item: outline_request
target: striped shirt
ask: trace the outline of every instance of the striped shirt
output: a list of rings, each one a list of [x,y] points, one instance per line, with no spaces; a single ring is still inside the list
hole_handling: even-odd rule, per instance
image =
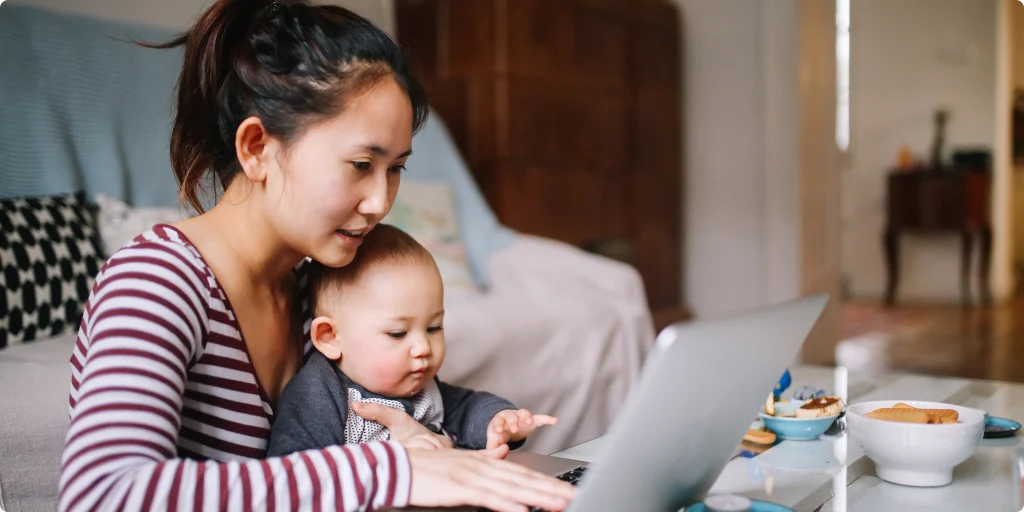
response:
[[[86,306],[71,363],[70,423],[61,464],[59,510],[327,510],[361,510],[407,506],[411,487],[411,467],[404,448],[396,442],[375,442],[299,452],[285,457],[264,459],[274,414],[268,398],[260,386],[229,299],[201,255],[179,230],[160,224],[117,251],[98,274]]]

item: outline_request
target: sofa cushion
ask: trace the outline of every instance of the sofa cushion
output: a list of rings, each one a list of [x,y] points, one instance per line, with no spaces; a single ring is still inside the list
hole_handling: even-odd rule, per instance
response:
[[[94,279],[103,261],[98,235],[91,215],[87,213],[79,194],[0,200],[0,347],[61,334],[77,328]]]
[[[451,184],[442,181],[434,182],[403,180],[393,207],[382,222],[395,226],[409,234],[427,249],[434,258],[443,280],[446,294],[455,293],[459,294],[479,292],[474,281],[456,212],[455,201]]]
[[[513,243],[515,232],[500,224],[494,212],[487,203],[470,170],[444,123],[436,112],[432,112],[426,123],[413,139],[413,154],[408,163],[409,171],[407,177],[425,181],[443,181],[451,184],[455,199],[456,212],[471,268],[476,282],[482,287],[488,287],[491,281],[487,273],[488,260],[495,252]]]
[[[12,347],[0,353],[0,508],[8,512],[56,509],[60,460],[64,439],[69,423],[70,356],[78,333],[68,333],[61,336]]]
[[[159,207],[135,207],[125,202],[104,194],[96,194],[95,201],[98,207],[96,224],[101,238],[104,253],[110,256],[138,235],[150,229],[157,224],[172,224],[192,216],[195,213],[177,206]]]

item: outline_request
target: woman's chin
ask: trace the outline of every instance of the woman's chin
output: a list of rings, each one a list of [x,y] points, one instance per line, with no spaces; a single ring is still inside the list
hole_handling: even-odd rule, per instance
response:
[[[343,250],[333,249],[329,251],[324,251],[324,254],[316,255],[312,256],[312,258],[321,264],[327,267],[336,268],[344,267],[351,263],[355,256],[355,250]]]

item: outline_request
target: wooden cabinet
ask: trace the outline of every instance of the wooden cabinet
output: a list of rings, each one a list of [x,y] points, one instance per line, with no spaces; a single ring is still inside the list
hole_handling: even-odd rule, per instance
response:
[[[599,240],[622,239],[632,244],[635,263],[644,280],[653,309],[681,306],[681,107],[679,14],[669,0],[396,0],[398,40],[409,51],[414,71],[422,78],[434,108],[445,121],[488,200],[502,222],[512,228],[582,246]]]
[[[991,304],[991,293],[989,288],[992,235],[990,219],[990,197],[991,173],[987,170],[922,170],[911,172],[896,171],[889,174],[887,188],[887,219],[883,238],[888,274],[888,281],[884,300],[887,305],[894,305],[899,284],[900,270],[900,235],[906,232],[938,233],[947,232],[960,233],[962,238],[961,269],[961,291],[963,305],[972,304],[970,272],[975,236],[979,237],[980,247],[979,284],[983,304]]]

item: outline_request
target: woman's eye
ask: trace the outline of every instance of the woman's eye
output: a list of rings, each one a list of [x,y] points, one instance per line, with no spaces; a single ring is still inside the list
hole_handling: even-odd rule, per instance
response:
[[[361,161],[353,162],[353,166],[358,170],[362,172],[367,172],[371,170],[372,166],[371,162]]]
[[[390,172],[395,173],[400,173],[406,170],[406,166],[403,164],[404,165],[400,165],[392,166],[389,170]]]
[[[402,339],[408,334],[404,331],[393,331],[386,334],[392,338],[398,340]]]
[[[428,334],[434,334],[438,332],[440,332],[444,329],[440,326],[432,326],[427,329]]]

